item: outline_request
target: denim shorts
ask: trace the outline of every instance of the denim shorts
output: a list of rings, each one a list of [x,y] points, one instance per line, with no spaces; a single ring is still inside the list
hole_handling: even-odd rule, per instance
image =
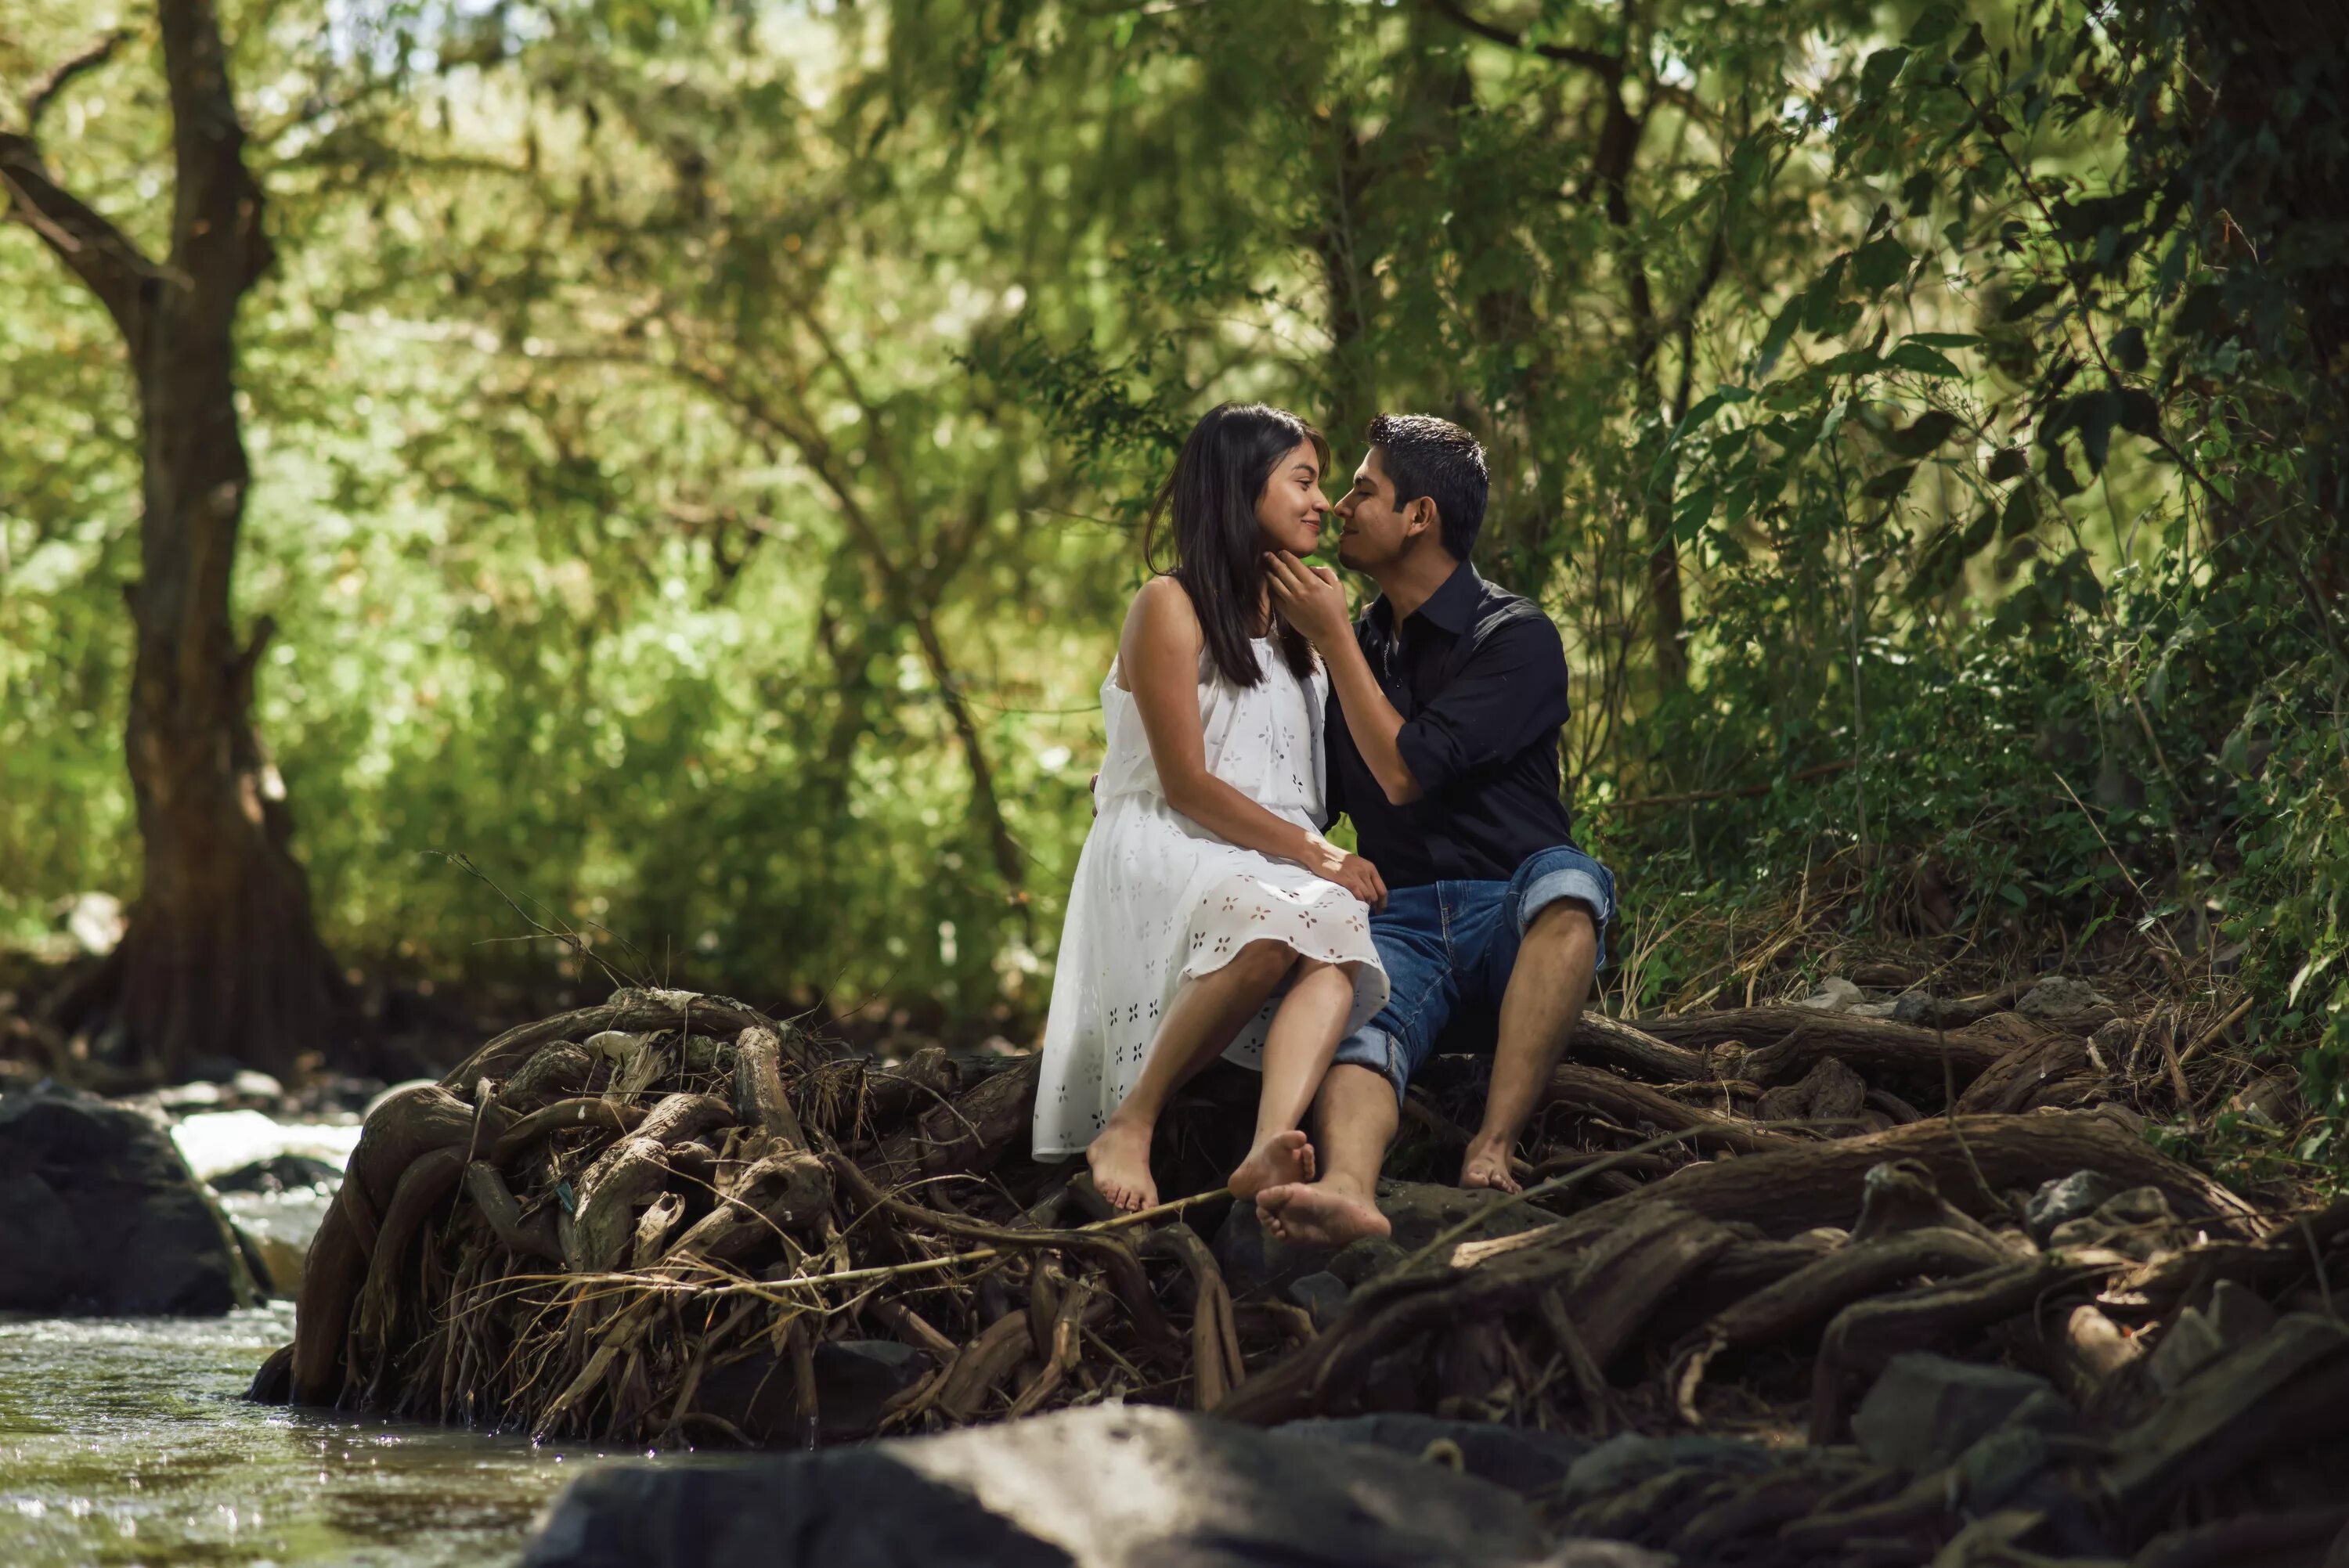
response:
[[[1333,1060],[1382,1072],[1402,1098],[1411,1077],[1435,1049],[1438,1040],[1455,1021],[1466,1027],[1495,1021],[1526,931],[1536,914],[1559,900],[1576,900],[1587,907],[1597,929],[1599,964],[1605,961],[1607,930],[1615,912],[1614,879],[1602,864],[1576,848],[1559,845],[1529,855],[1508,881],[1455,881],[1391,890],[1386,906],[1371,918],[1371,935],[1390,980],[1390,999],[1371,1021],[1342,1040]],[[1477,1046],[1492,1050],[1492,1033],[1485,1027]]]

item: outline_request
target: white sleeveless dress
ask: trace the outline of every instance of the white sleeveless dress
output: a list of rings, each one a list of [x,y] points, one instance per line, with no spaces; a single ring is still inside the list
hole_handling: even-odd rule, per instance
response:
[[[1341,887],[1289,862],[1226,842],[1174,809],[1166,799],[1133,695],[1119,686],[1115,664],[1102,688],[1108,745],[1094,798],[1098,813],[1084,843],[1069,900],[1046,1028],[1032,1131],[1034,1156],[1050,1160],[1085,1149],[1137,1080],[1163,1015],[1182,979],[1216,971],[1250,942],[1277,939],[1305,957],[1357,966],[1350,1031],[1367,1022],[1388,998],[1388,980],[1371,939],[1366,904]],[[1275,643],[1255,640],[1265,679],[1251,688],[1226,682],[1203,651],[1197,688],[1207,769],[1270,811],[1304,828],[1319,827],[1326,796],[1323,716],[1329,684],[1319,665],[1303,680],[1289,671]],[[1224,1056],[1239,1065],[1257,1068],[1277,996],[1239,1034]]]

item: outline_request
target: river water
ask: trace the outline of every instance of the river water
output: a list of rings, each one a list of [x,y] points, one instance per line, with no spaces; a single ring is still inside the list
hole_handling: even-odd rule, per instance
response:
[[[293,1336],[293,1305],[285,1301],[214,1319],[0,1319],[0,1565],[10,1568],[204,1564],[209,1568],[341,1564],[387,1568],[452,1568],[512,1563],[539,1507],[599,1451],[574,1445],[534,1447],[523,1439],[248,1405],[242,1397],[262,1358]],[[222,1161],[264,1158],[282,1148],[347,1150],[355,1128],[271,1128],[258,1118],[240,1133],[213,1125],[212,1146],[184,1132],[181,1143],[202,1175],[216,1175]],[[324,1207],[316,1191],[236,1202],[247,1228],[297,1229]]]

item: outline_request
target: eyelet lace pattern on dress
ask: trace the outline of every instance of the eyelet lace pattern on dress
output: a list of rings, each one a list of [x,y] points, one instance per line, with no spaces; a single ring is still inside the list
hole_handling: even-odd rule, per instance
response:
[[[1387,999],[1388,983],[1369,934],[1368,908],[1347,891],[1296,865],[1225,842],[1174,810],[1165,799],[1132,695],[1117,685],[1114,665],[1102,689],[1108,744],[1096,794],[1099,811],[1082,850],[1068,904],[1045,1036],[1033,1127],[1033,1152],[1041,1159],[1074,1153],[1088,1145],[1137,1079],[1164,1010],[1184,978],[1213,972],[1253,942],[1273,940],[1309,958],[1352,966],[1355,994],[1348,1031],[1366,1022]],[[1276,814],[1309,829],[1322,819],[1326,773],[1322,722],[1328,678],[1319,666],[1304,680],[1292,674],[1271,643],[1257,640],[1266,678],[1253,688],[1230,686],[1203,656],[1198,691],[1207,769]],[[1257,1068],[1277,995],[1226,1050],[1226,1059]]]

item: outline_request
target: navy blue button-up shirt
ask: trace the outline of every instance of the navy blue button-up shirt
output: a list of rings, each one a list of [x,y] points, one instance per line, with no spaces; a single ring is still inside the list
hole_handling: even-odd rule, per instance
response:
[[[1351,817],[1360,850],[1392,888],[1457,880],[1507,880],[1534,851],[1571,842],[1571,817],[1561,797],[1560,728],[1568,715],[1568,672],[1559,632],[1534,603],[1487,583],[1464,562],[1397,632],[1391,605],[1382,595],[1358,619],[1354,631],[1376,680],[1403,720],[1397,748],[1423,792],[1419,800],[1392,804],[1351,738],[1334,691],[1328,706],[1329,814]]]

